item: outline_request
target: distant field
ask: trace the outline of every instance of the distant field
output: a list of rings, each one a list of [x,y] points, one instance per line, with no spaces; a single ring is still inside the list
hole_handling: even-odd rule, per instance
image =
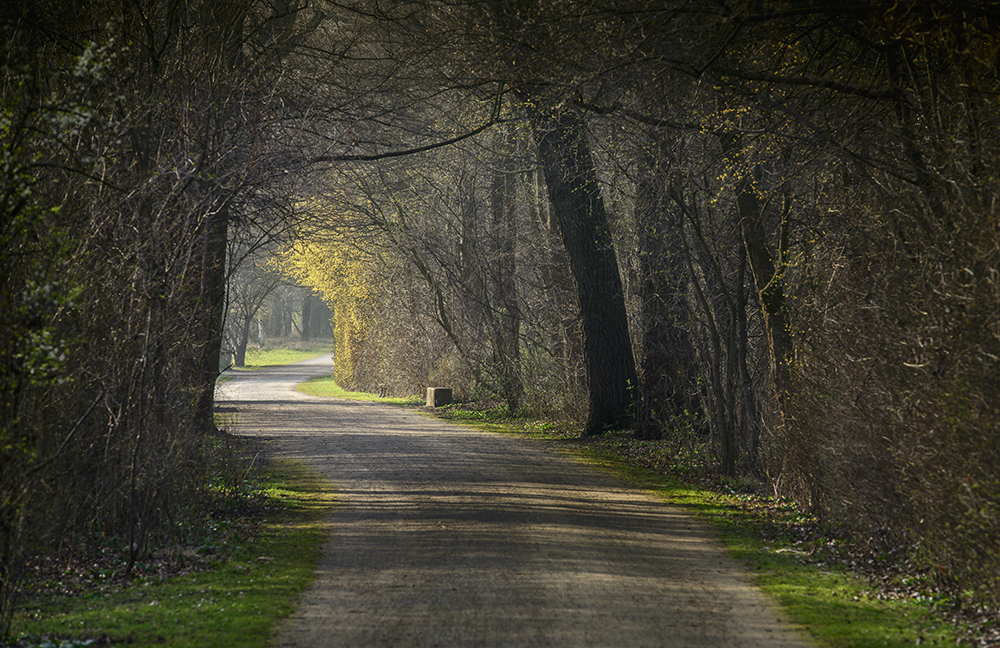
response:
[[[289,364],[320,356],[331,352],[333,347],[329,341],[304,342],[290,342],[278,343],[273,347],[269,347],[262,349],[247,349],[245,369],[249,369],[270,366]]]

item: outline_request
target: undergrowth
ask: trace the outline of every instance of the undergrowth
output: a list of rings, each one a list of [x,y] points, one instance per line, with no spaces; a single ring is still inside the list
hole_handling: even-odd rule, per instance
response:
[[[295,595],[312,579],[314,564],[325,535],[322,522],[334,499],[326,483],[299,463],[267,461],[267,449],[261,442],[229,436],[216,450],[220,459],[233,452],[217,468],[206,485],[206,501],[197,520],[185,522],[191,529],[178,528],[173,541],[146,552],[130,571],[125,569],[120,538],[82,538],[75,549],[32,561],[15,614],[13,647],[52,646],[68,648],[109,644],[191,646],[267,646],[277,621],[291,612]]]

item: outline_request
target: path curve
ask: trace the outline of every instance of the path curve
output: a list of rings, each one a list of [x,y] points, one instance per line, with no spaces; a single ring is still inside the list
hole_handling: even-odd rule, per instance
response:
[[[658,647],[724,648],[749,646],[793,648],[812,644],[787,624],[697,521],[679,508],[668,506],[538,442],[470,430],[392,406],[309,397],[294,390],[294,384],[331,371],[327,356],[295,365],[239,374],[219,388],[220,406],[236,409],[238,432],[275,438],[282,454],[311,464],[335,484],[339,499],[315,579],[277,639],[280,647],[431,647],[475,646]]]

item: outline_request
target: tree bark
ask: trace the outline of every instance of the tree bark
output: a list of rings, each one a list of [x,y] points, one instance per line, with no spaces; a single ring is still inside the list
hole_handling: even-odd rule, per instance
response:
[[[516,280],[516,261],[515,242],[517,234],[517,226],[514,205],[512,170],[509,162],[500,161],[500,168],[494,169],[491,180],[491,235],[495,243],[495,264],[492,272],[494,300],[494,307],[498,311],[493,319],[495,364],[500,375],[500,390],[511,415],[518,410],[523,392],[520,352],[520,335],[521,315]],[[504,132],[505,141],[509,139]]]
[[[783,417],[787,414],[788,392],[794,353],[792,338],[790,333],[784,293],[784,254],[787,249],[788,207],[782,221],[777,262],[772,253],[764,223],[764,206],[755,188],[761,172],[759,165],[747,171],[736,186],[736,208],[744,246],[764,319],[769,349],[771,374],[780,413]],[[740,134],[725,134],[721,139],[723,153],[728,159],[739,155],[742,143]]]
[[[787,396],[793,353],[792,341],[788,326],[781,263],[776,264],[767,241],[767,235],[762,220],[762,206],[759,196],[753,188],[751,173],[740,182],[737,198],[737,206],[743,239],[760,303],[763,311],[769,343],[772,375],[779,406],[786,413]]]
[[[206,432],[214,431],[214,403],[215,383],[219,373],[219,359],[222,346],[226,288],[226,260],[229,220],[228,207],[223,207],[207,215],[203,237],[202,278],[200,300],[203,309],[200,314],[203,344],[200,362],[199,393],[195,414],[195,422],[198,428]]]
[[[253,323],[253,316],[241,318],[240,322],[236,347],[234,351],[234,366],[239,367],[246,367],[246,351],[249,343],[250,329]]]
[[[585,434],[596,435],[610,429],[628,427],[634,420],[637,396],[637,378],[628,327],[623,290],[606,211],[587,141],[585,124],[577,113],[565,112],[553,117],[540,112],[529,98],[527,102],[552,209],[558,223],[575,281],[582,319],[589,400]]]

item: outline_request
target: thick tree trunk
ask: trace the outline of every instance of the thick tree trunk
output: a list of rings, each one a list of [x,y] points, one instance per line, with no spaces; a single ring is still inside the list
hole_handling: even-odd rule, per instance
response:
[[[552,118],[532,108],[532,121],[552,209],[560,228],[576,285],[582,317],[585,355],[589,386],[589,408],[585,434],[599,434],[609,429],[628,427],[634,419],[637,395],[637,380],[628,327],[623,290],[607,216],[587,141],[585,125],[579,115],[567,111]]]

